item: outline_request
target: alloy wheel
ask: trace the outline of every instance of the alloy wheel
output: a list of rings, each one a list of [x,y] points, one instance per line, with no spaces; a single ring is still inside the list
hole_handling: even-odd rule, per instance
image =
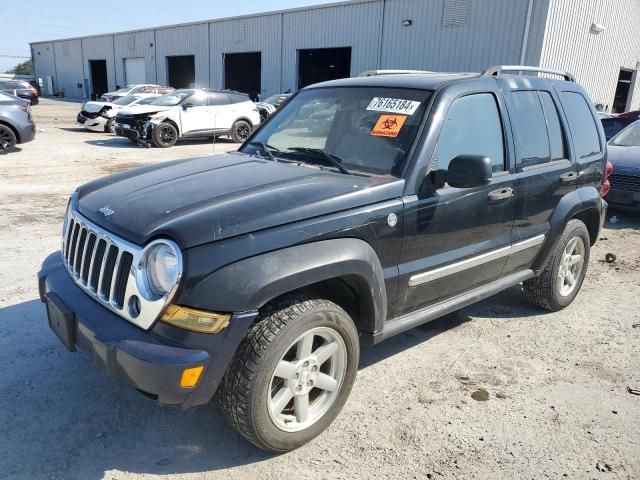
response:
[[[567,243],[561,259],[558,272],[559,288],[559,294],[564,297],[571,295],[578,283],[584,266],[585,246],[583,239],[579,237],[574,237]]]

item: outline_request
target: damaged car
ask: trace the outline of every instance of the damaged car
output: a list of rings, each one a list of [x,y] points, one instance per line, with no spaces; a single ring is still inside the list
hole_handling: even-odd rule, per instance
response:
[[[260,115],[257,107],[246,94],[207,89],[179,89],[159,97],[147,105],[130,107],[118,112],[115,122],[115,134],[129,138],[140,146],[166,148],[175,145],[178,139],[189,138],[212,138],[224,135],[229,135],[234,142],[243,143],[260,123]]]
[[[111,102],[118,98],[130,95],[143,94],[150,94],[161,95],[169,92],[175,90],[173,87],[162,86],[155,84],[131,84],[116,90],[116,91],[104,93],[99,99],[100,101],[107,102]]]
[[[123,97],[117,98],[112,102],[90,101],[84,103],[82,109],[78,114],[76,120],[79,125],[93,131],[109,133],[115,133],[115,129],[114,124],[116,115],[118,111],[128,106],[141,105],[149,104],[160,96],[157,94],[144,94],[142,95],[130,95]]]
[[[287,93],[282,94],[278,94],[268,97],[266,100],[256,103],[260,113],[262,123],[263,122],[283,105],[293,94]]]

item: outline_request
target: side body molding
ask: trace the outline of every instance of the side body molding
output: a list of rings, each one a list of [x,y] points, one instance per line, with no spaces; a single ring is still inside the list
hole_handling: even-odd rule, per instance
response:
[[[236,312],[258,309],[273,299],[288,292],[322,281],[342,277],[357,278],[357,283],[363,287],[358,289],[358,295],[368,295],[367,301],[371,307],[367,309],[374,318],[369,320],[376,332],[382,330],[387,313],[387,302],[383,271],[379,260],[375,252],[369,244],[362,240],[354,238],[343,238],[315,242],[286,248],[248,258],[226,266],[214,272],[199,282],[190,293],[189,298],[196,301],[199,307],[217,311]]]

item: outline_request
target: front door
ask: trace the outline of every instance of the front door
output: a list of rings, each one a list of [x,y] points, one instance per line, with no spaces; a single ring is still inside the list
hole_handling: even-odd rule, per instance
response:
[[[497,86],[487,88],[483,82],[485,91],[465,92],[451,102],[442,123],[434,152],[430,162],[430,170],[446,170],[450,161],[459,154],[485,155],[492,160],[493,180],[486,186],[466,189],[454,188],[446,185],[435,192],[405,197],[405,226],[399,282],[398,315],[419,309],[494,280],[500,275],[510,250],[511,234],[516,208],[516,192],[517,176],[512,166],[508,129],[505,123],[503,100]]]
[[[213,123],[211,118],[211,114],[206,93],[199,91],[186,99],[181,104],[181,119],[182,135],[198,135],[199,131],[205,134],[213,129]]]

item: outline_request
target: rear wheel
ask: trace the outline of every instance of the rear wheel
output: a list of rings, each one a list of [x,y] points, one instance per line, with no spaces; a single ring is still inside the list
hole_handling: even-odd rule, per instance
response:
[[[568,223],[545,268],[539,276],[526,281],[523,284],[526,297],[531,303],[552,311],[558,311],[572,303],[580,289],[586,274],[590,252],[590,239],[588,231],[584,223],[574,218]]]
[[[341,410],[351,390],[356,374],[359,355],[358,333],[351,319],[345,311],[331,301],[298,296],[286,299],[266,309],[261,319],[251,330],[241,345],[221,384],[219,395],[225,416],[237,431],[258,447],[277,452],[293,450],[313,439],[329,426]]]
[[[166,122],[162,122],[153,129],[151,136],[151,140],[152,144],[156,147],[163,148],[167,148],[173,146],[177,142],[178,134],[176,127],[170,123]]]
[[[248,139],[251,134],[251,125],[246,121],[242,120],[238,120],[233,124],[231,134],[232,140],[237,143],[244,143]]]
[[[17,138],[15,134],[11,128],[6,125],[0,124],[0,154],[10,152],[14,150],[17,143]]]

